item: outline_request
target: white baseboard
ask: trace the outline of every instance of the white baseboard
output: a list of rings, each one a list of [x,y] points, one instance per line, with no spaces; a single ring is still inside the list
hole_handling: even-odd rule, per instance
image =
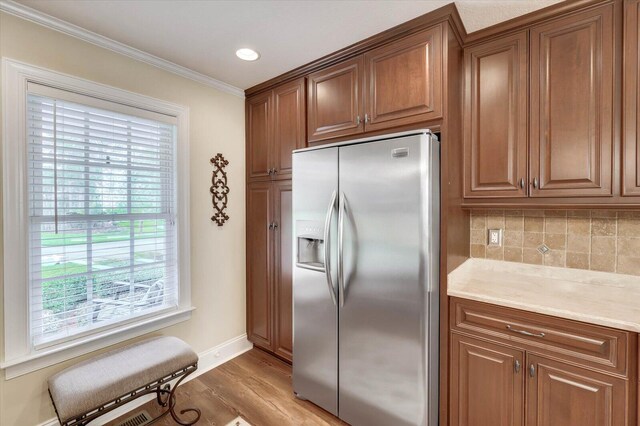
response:
[[[242,335],[229,340],[217,346],[201,352],[198,354],[199,356],[198,370],[185,379],[185,382],[189,381],[234,358],[244,353],[253,348],[253,344],[247,340],[247,334]]]
[[[253,346],[247,339],[246,333],[235,338],[229,340],[219,345],[199,353],[199,358],[198,369],[183,381],[182,384],[197,377],[238,356],[251,349]],[[155,398],[155,394],[150,394],[133,401],[108,413],[91,423],[91,425],[99,426],[109,422],[138,407]],[[58,419],[52,418],[36,426],[59,426]]]

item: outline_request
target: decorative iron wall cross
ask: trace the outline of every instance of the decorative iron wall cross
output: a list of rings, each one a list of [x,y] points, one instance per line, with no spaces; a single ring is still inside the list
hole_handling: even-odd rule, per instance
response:
[[[211,218],[212,221],[216,222],[218,226],[222,226],[229,218],[225,211],[227,206],[229,190],[227,183],[227,174],[224,169],[229,163],[220,152],[215,157],[211,158],[210,162],[214,167],[212,174],[210,191],[212,195],[212,202],[214,210],[214,214]]]

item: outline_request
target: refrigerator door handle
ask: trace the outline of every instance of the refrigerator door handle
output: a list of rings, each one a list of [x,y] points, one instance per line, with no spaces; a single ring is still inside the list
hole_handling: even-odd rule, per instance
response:
[[[344,193],[342,193],[340,199],[339,205],[338,222],[338,277],[339,295],[339,299],[340,307],[344,307],[345,297],[344,272],[343,255],[344,229],[344,214],[346,210],[346,199]]]
[[[331,200],[326,214],[324,232],[324,251],[325,271],[327,283],[333,304],[337,305],[334,287],[331,274],[331,254],[330,245],[331,225],[337,194],[335,189],[332,194]]]

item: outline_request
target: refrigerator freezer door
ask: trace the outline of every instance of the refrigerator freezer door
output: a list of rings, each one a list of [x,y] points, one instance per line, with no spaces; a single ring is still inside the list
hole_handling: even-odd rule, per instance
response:
[[[428,135],[417,135],[340,148],[339,159],[340,212],[343,225],[340,251],[344,254],[339,260],[340,298],[343,305],[339,310],[339,410],[341,418],[352,425],[435,425],[436,407],[429,409],[429,400],[437,399],[437,381],[432,376],[437,370],[437,359],[429,359],[437,347],[437,329],[428,318],[438,295],[431,295],[433,277],[437,277],[437,253],[438,229],[438,181],[431,179],[439,157]]]
[[[336,302],[337,296],[335,265],[337,261],[336,242],[337,193],[338,189],[338,148],[294,153],[293,158],[293,179],[294,263],[293,270],[294,314],[293,389],[298,396],[309,400],[335,415],[338,415],[337,381],[338,377],[338,314]],[[332,279],[328,279],[325,268],[329,264]],[[328,234],[324,229],[327,223],[330,228]]]

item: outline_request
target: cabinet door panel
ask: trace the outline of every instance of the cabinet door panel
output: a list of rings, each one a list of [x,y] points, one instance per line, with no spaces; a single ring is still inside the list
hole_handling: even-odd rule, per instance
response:
[[[293,150],[305,147],[306,137],[305,118],[306,114],[305,95],[305,80],[303,78],[278,87],[274,89],[273,101],[274,107],[274,163],[277,178],[290,179],[292,163],[292,152]]]
[[[365,124],[367,131],[376,130],[438,118],[442,115],[442,58],[442,27],[438,26],[429,30],[365,53],[364,57],[365,69],[365,98],[366,112],[369,119]]]
[[[272,307],[273,303],[272,296],[272,232],[268,226],[272,221],[272,198],[269,182],[259,182],[247,185],[247,244],[246,249],[247,255],[247,332],[249,340],[255,344],[271,350],[273,337],[272,324]]]
[[[247,125],[246,146],[248,159],[247,164],[248,169],[247,173],[249,178],[262,178],[269,177],[268,169],[272,167],[272,163],[271,154],[273,141],[271,115],[271,92],[267,92],[250,98],[246,100]]]
[[[534,355],[527,355],[527,366],[535,368],[533,376],[528,378],[527,399],[527,426],[624,426],[629,413],[627,405],[626,384],[624,380]]]
[[[615,44],[613,4],[611,4],[535,27],[531,31],[531,164],[532,178],[537,179],[537,188],[532,188],[532,195],[541,197],[560,196],[604,196],[612,194],[613,106],[615,64],[613,55]]]
[[[527,148],[528,58],[527,33],[524,32],[469,48],[465,50],[465,92],[464,115],[465,169],[465,197],[523,197],[527,195],[526,185],[520,185],[527,181]]]
[[[452,333],[451,342],[452,353],[451,368],[451,426],[522,426],[524,417],[524,352],[515,349]],[[516,373],[516,360],[521,367]]]
[[[276,246],[274,251],[275,259],[275,319],[276,335],[274,349],[277,354],[291,361],[293,349],[292,342],[293,333],[292,314],[292,225],[292,187],[290,181],[286,182],[278,183],[274,191],[275,199],[275,208],[277,209],[276,220],[278,228],[275,234]]]
[[[362,101],[362,57],[357,57],[312,74],[308,76],[308,135],[309,141],[318,141],[335,137],[361,133],[363,130],[361,105]]]
[[[623,133],[624,143],[623,152],[624,158],[623,195],[640,196],[640,91],[640,0],[632,0],[625,3],[625,40],[624,44],[625,54],[624,85],[624,128]]]

